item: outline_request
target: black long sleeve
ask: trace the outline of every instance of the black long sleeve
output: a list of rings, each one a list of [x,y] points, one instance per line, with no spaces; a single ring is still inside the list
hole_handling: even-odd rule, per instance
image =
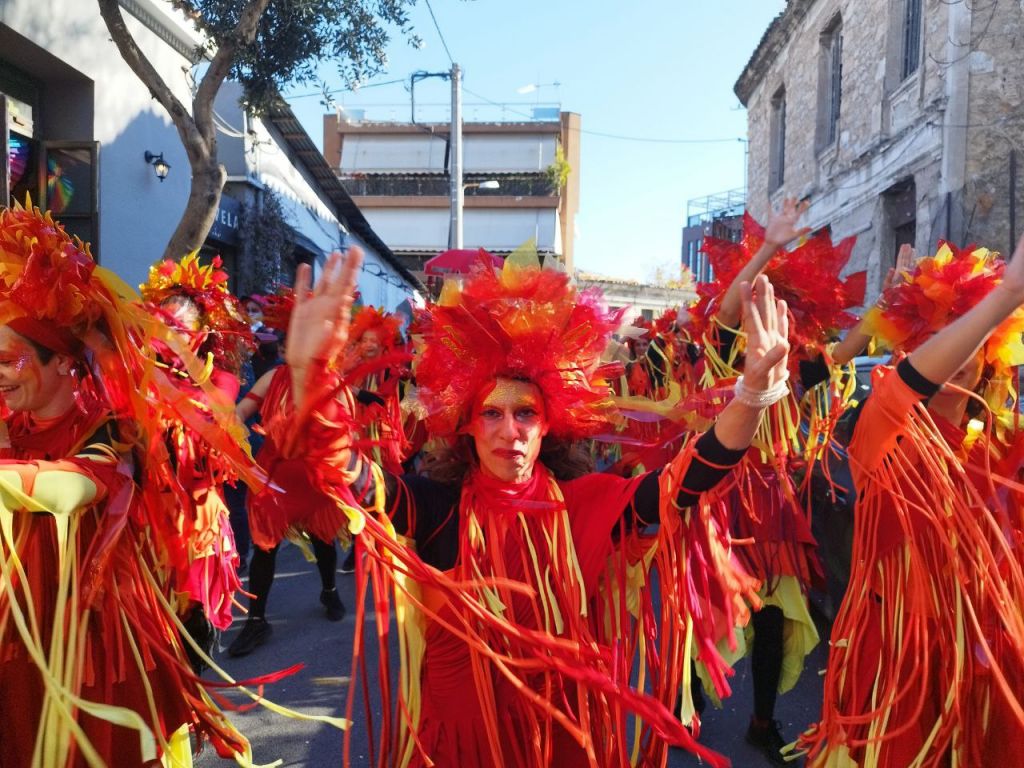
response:
[[[677,505],[682,508],[696,504],[701,494],[715,487],[745,455],[746,449],[735,450],[726,448],[718,439],[713,427],[697,440],[695,457],[688,468],[676,500]],[[632,509],[641,523],[652,525],[659,523],[660,506],[659,502],[660,494],[659,485],[661,469],[648,474],[641,483],[635,495]]]

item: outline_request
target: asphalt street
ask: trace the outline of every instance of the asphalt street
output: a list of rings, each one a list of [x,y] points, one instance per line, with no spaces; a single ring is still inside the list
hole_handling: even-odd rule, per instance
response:
[[[266,612],[275,632],[268,642],[249,656],[231,659],[222,649],[216,658],[226,672],[238,680],[303,663],[305,667],[298,673],[265,688],[266,698],[304,714],[339,716],[343,714],[352,649],[354,624],[353,613],[355,583],[354,576],[338,574],[338,590],[350,613],[341,622],[329,623],[319,602],[320,583],[314,566],[306,562],[296,547],[285,544],[278,555],[278,571]],[[282,760],[285,767],[332,768],[342,765],[343,733],[325,724],[285,718],[260,706],[231,716],[251,741],[257,765]],[[732,759],[735,768],[754,768],[770,764],[746,743],[744,739],[752,704],[749,664],[745,659],[737,665],[732,683],[734,692],[720,711],[709,706],[703,717],[701,741]],[[821,702],[821,671],[826,658],[824,640],[812,655],[796,688],[779,699],[776,715],[782,725],[783,737],[792,739],[819,714]],[[367,733],[360,695],[357,701],[352,732],[352,765],[369,765]],[[376,626],[369,611],[364,645],[368,650],[368,669],[376,668]],[[195,760],[198,768],[228,768],[234,761],[221,761],[209,747]],[[701,762],[683,751],[673,750],[668,766],[698,766]],[[225,649],[244,621],[238,618],[221,641]]]

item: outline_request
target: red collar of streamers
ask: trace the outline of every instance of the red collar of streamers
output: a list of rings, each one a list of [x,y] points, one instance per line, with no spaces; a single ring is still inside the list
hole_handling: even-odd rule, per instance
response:
[[[860,271],[840,280],[839,275],[849,260],[856,238],[850,237],[834,245],[828,232],[822,231],[813,235],[791,251],[780,249],[770,262],[764,272],[773,284],[777,298],[786,300],[791,314],[790,339],[794,349],[817,348],[835,336],[839,330],[850,328],[857,323],[858,317],[846,310],[863,304],[866,287],[866,272]],[[749,213],[745,213],[742,239],[737,243],[712,237],[704,238],[702,249],[708,256],[716,280],[698,285],[699,302],[691,311],[697,333],[707,332],[716,299],[724,293],[743,267],[764,243],[765,230]]]
[[[887,289],[878,305],[865,314],[865,328],[884,346],[895,351],[910,352],[933,334],[970,310],[1002,280],[1005,264],[998,253],[972,246],[962,249],[941,241],[936,255],[920,259],[905,280]],[[1018,309],[997,328],[985,345],[986,361],[1002,373],[1024,361],[1024,347],[1020,338],[1024,327],[1024,311]]]
[[[611,372],[601,365],[601,355],[620,320],[622,312],[609,312],[598,290],[577,291],[565,273],[540,267],[536,256],[509,257],[500,271],[494,270],[488,256],[483,254],[479,267],[460,288],[456,282],[447,282],[440,299],[422,325],[421,353],[415,370],[420,402],[425,406],[431,431],[438,436],[452,436],[461,426],[475,396],[497,376],[519,378],[533,382],[542,392],[553,435],[572,438],[593,435],[606,429],[614,408],[606,381]]]

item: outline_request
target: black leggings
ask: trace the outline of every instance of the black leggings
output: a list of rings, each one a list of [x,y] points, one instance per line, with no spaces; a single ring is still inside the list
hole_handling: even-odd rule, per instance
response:
[[[754,634],[751,663],[754,698],[754,716],[760,721],[768,721],[774,719],[774,712],[783,661],[783,631],[785,619],[782,610],[775,606],[768,606],[753,614],[752,622]]]
[[[251,617],[264,618],[267,600],[273,583],[276,567],[276,558],[280,544],[268,551],[255,546],[249,568],[249,591],[254,595],[249,601],[249,613]],[[333,542],[325,542],[315,537],[310,537],[323,590],[333,590],[335,586],[335,573],[337,565],[337,552]]]

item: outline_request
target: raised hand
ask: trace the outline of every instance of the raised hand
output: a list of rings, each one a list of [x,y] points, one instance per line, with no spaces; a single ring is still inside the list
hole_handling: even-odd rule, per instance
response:
[[[744,283],[741,287],[741,298],[743,309],[743,327],[747,342],[744,366],[744,381],[747,388],[753,391],[769,390],[788,376],[787,362],[789,349],[788,332],[789,321],[786,301],[775,299],[774,289],[768,278],[761,274],[752,283]]]
[[[326,263],[322,274],[310,294],[311,270],[309,265],[299,265],[295,282],[295,304],[290,320],[285,353],[285,358],[293,373],[306,371],[313,360],[332,360],[342,352],[347,341],[352,306],[355,295],[358,274],[364,254],[358,246],[349,247],[347,257],[337,252],[331,254]]]
[[[794,198],[784,198],[782,210],[770,216],[765,230],[765,243],[775,248],[782,247],[794,240],[805,235],[810,232],[810,227],[798,227],[797,223],[801,216],[809,209],[809,201],[798,201]]]

